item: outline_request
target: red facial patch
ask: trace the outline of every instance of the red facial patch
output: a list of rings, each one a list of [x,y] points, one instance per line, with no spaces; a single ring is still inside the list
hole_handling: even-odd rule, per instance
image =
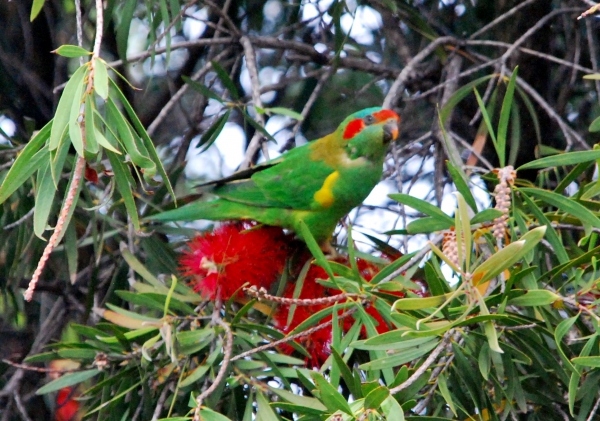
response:
[[[357,134],[365,127],[365,122],[361,119],[356,119],[349,122],[343,134],[343,139],[348,139],[352,138]]]
[[[393,118],[397,120],[401,120],[397,113],[391,110],[387,109],[384,109],[380,111],[373,114],[373,115],[379,123],[380,122],[385,121],[391,118]]]

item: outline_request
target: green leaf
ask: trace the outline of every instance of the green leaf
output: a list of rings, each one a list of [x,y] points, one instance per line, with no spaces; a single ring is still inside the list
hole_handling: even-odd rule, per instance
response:
[[[484,76],[464,85],[453,94],[440,110],[439,114],[442,127],[458,103],[473,92],[473,88],[487,81],[492,78],[496,77],[496,75],[492,74],[490,75]]]
[[[84,83],[79,83],[74,91],[71,107],[71,110],[68,123],[68,131],[71,142],[80,157],[84,157],[84,152],[82,128],[80,121],[82,117],[82,106],[83,104],[82,99],[84,96]]]
[[[78,372],[65,374],[57,379],[52,381],[39,389],[36,392],[37,395],[41,395],[57,391],[63,388],[77,384],[89,379],[99,374],[102,370],[94,369]]]
[[[203,135],[201,139],[198,143],[197,147],[203,146],[202,152],[206,151],[216,140],[218,136],[219,136],[228,120],[231,113],[231,109],[228,109],[225,113],[218,118],[206,131]]]
[[[506,158],[506,141],[508,129],[508,125],[511,113],[511,108],[513,101],[514,93],[516,85],[516,81],[518,70],[518,65],[513,71],[503,100],[498,127],[498,155],[501,168],[505,166]]]
[[[411,221],[407,226],[407,233],[413,235],[415,234],[428,233],[445,230],[450,228],[453,224],[445,220],[441,220],[435,217],[423,217],[416,220]]]
[[[558,155],[541,158],[525,164],[516,169],[520,171],[524,169],[546,169],[554,167],[579,164],[584,162],[588,162],[600,159],[600,150],[592,150],[588,151],[582,151],[570,152]]]
[[[242,116],[246,122],[247,122],[257,130],[265,136],[265,138],[266,138],[271,141],[276,142],[275,138],[261,125],[253,119],[250,115],[245,112],[241,114],[243,115]]]
[[[503,215],[502,211],[495,209],[487,209],[478,213],[471,219],[470,224],[473,225],[480,223],[486,222],[487,221],[491,221]]]
[[[114,93],[120,101],[121,104],[126,111],[135,129],[140,137],[141,137],[145,147],[156,167],[169,194],[174,198],[175,204],[177,203],[175,192],[173,190],[170,179],[165,170],[162,164],[162,162],[145,128],[137,116],[135,112],[118,86],[112,79],[109,79]],[[146,177],[147,173],[144,174]]]
[[[521,197],[530,209],[534,217],[538,220],[540,224],[546,226],[547,239],[553,248],[554,249],[554,253],[561,264],[565,264],[570,260],[562,241],[546,216],[536,204],[533,199],[522,191]],[[519,216],[517,212],[516,216]],[[518,217],[516,221],[519,221]]]
[[[442,372],[437,379],[440,392],[442,395],[448,406],[456,418],[457,416],[456,409],[453,401],[452,396],[448,388],[446,377],[445,373]]]
[[[594,119],[590,125],[588,130],[593,133],[596,132],[600,131],[600,117],[598,117]]]
[[[396,367],[400,365],[408,363],[417,359],[428,353],[436,347],[439,341],[436,340],[421,346],[406,349],[392,355],[377,359],[372,360],[359,366],[359,369],[364,370],[377,370],[392,367]]]
[[[600,356],[588,356],[586,357],[576,357],[571,360],[572,363],[588,367],[592,367],[596,368],[600,367]]]
[[[210,89],[186,76],[182,76],[182,80],[187,84],[193,89],[197,91],[204,96],[215,100],[222,104],[225,102],[214,92],[210,90]]]
[[[120,151],[100,132],[98,128],[94,127],[94,129],[95,137],[99,145],[111,152],[118,155],[122,155]]]
[[[67,259],[67,266],[69,275],[69,279],[72,284],[74,284],[77,278],[78,260],[77,235],[74,223],[68,223],[64,229],[64,249],[66,253]]]
[[[202,406],[200,412],[200,419],[204,421],[231,421],[229,418],[204,406]]]
[[[119,134],[119,138],[130,157],[132,163],[146,171],[152,176],[156,173],[156,164],[148,157],[148,152],[141,141],[132,131],[127,121],[123,115],[118,109],[113,100],[110,97],[107,102],[107,111],[109,116],[108,121],[111,127],[116,127]]]
[[[109,78],[107,69],[106,64],[102,59],[98,58],[94,62],[94,67],[95,71],[94,76],[94,90],[99,96],[105,100],[107,100],[109,92]]]
[[[118,12],[119,21],[116,30],[117,49],[119,56],[125,64],[127,61],[127,50],[131,23],[136,7],[138,3],[137,0],[124,0],[122,9]]]
[[[364,409],[371,409],[376,410],[382,405],[383,401],[387,399],[390,395],[389,389],[383,386],[379,386],[374,389],[367,394],[364,401]]]
[[[317,399],[306,396],[299,395],[278,387],[268,386],[270,391],[281,398],[289,402],[299,406],[307,407],[323,412],[328,409]]]
[[[573,317],[564,320],[559,323],[555,329],[554,336],[558,351],[561,358],[569,370],[573,373],[577,374],[581,374],[580,372],[569,360],[562,347],[562,338],[570,332],[572,327],[579,318],[579,313]]]
[[[453,293],[449,293],[447,294],[430,297],[420,298],[404,298],[397,300],[394,304],[392,308],[394,310],[416,310],[434,307],[436,307],[444,303]]]
[[[64,131],[66,130],[71,118],[74,103],[80,105],[81,93],[77,99],[76,96],[77,92],[82,92],[84,79],[88,72],[89,68],[85,63],[84,65],[80,66],[68,81],[62,93],[57,107],[51,128],[49,147],[51,151],[57,148]]]
[[[93,349],[62,349],[57,351],[59,357],[64,359],[87,360],[92,360],[96,357],[98,352]]]
[[[381,406],[382,411],[385,416],[386,421],[404,421],[405,419],[404,415],[404,411],[396,399],[392,396],[388,396],[384,401]]]
[[[513,298],[508,300],[508,304],[516,306],[542,306],[551,304],[556,301],[560,300],[560,296],[548,290],[542,290],[539,289],[535,290],[526,290],[523,295]]]
[[[256,421],[279,421],[277,416],[271,406],[270,406],[268,401],[262,393],[258,392],[256,395],[256,399],[258,408],[256,415]]]
[[[47,225],[49,215],[53,204],[56,191],[50,172],[50,162],[48,161],[43,167],[39,169],[37,177],[37,187],[34,211],[34,232],[37,237],[44,240],[43,235]]]
[[[74,45],[63,45],[58,48],[52,52],[65,57],[72,58],[87,56],[92,54],[92,52],[88,51],[81,47]]]
[[[332,364],[336,366],[345,382],[352,395],[356,397],[362,397],[361,393],[360,388],[357,388],[355,379],[347,364],[342,357],[335,348],[331,347],[331,351],[333,358],[333,362]]]
[[[465,267],[468,272],[470,269],[470,262],[472,246],[472,236],[470,226],[470,220],[466,202],[463,196],[457,191],[455,195],[457,199],[458,208],[455,214],[455,223],[458,252],[458,258],[459,262],[465,262]],[[465,256],[462,255],[464,251]]]
[[[454,219],[451,217],[445,214],[442,210],[428,202],[406,194],[400,193],[395,194],[391,194],[387,195],[392,199],[408,206],[418,211],[428,215],[435,218],[435,219],[442,220],[452,225],[454,224]]]
[[[519,190],[544,201],[549,204],[556,207],[565,212],[578,218],[584,224],[592,225],[593,227],[600,228],[600,219],[593,213],[585,207],[573,199],[565,197],[563,195],[546,190],[535,188],[520,188]]]
[[[30,15],[30,22],[34,22],[33,21],[39,14],[43,8],[45,1],[46,0],[34,0],[33,3]]]
[[[437,339],[429,337],[412,339],[404,335],[405,331],[399,329],[383,333],[366,340],[357,341],[351,344],[353,348],[365,350],[398,350],[417,347]]]
[[[499,146],[491,121],[491,119],[486,108],[482,98],[476,89],[474,87],[474,92],[477,102],[488,132],[494,146],[500,162],[501,167],[504,167],[505,158],[505,154],[499,155],[503,152]]]
[[[265,112],[272,113],[282,115],[290,117],[299,121],[303,121],[303,116],[299,113],[290,109],[282,107],[274,107],[270,108],[265,108]]]
[[[482,283],[495,277],[505,270],[509,268],[522,258],[540,242],[546,231],[546,226],[542,226],[534,229],[522,236],[520,240],[510,244],[493,255],[473,271],[472,278],[475,285]]]
[[[298,233],[306,243],[313,256],[314,256],[317,264],[323,268],[331,280],[331,281],[335,283],[335,279],[334,274],[329,263],[325,257],[322,250],[317,243],[305,222],[303,220],[299,220],[297,226],[298,224],[299,231]]]
[[[216,61],[211,62],[213,69],[224,86],[229,92],[231,96],[234,100],[239,100],[240,96],[235,84],[223,67]]]
[[[352,415],[352,411],[346,399],[319,373],[315,372],[310,372],[311,376],[319,393],[319,397],[321,401],[327,408],[331,412],[341,411],[349,415]]]
[[[487,338],[490,349],[498,353],[503,353],[503,352],[499,345],[498,340],[498,336],[493,324],[491,321],[486,321],[482,323],[484,330],[485,334]]]
[[[211,369],[211,365],[201,365],[197,367],[192,371],[187,373],[187,377],[180,383],[180,387],[186,387],[191,385],[195,383],[204,377],[207,372]]]
[[[112,167],[118,191],[121,195],[124,201],[125,207],[130,217],[136,231],[140,231],[140,225],[138,213],[133,194],[132,187],[126,174],[127,169],[118,156],[112,152],[107,150],[106,152]]]
[[[471,208],[475,212],[477,212],[477,206],[474,198],[470,189],[468,185],[468,179],[462,168],[454,166],[450,161],[446,161],[447,167],[454,184],[459,192],[462,194],[467,203]]]
[[[85,123],[86,151],[92,155],[96,155],[99,151],[98,143],[96,138],[96,134],[97,130],[95,127],[94,111],[95,105],[92,100],[94,96],[90,95],[86,95],[85,102]]]
[[[411,259],[417,253],[415,252],[401,256],[393,262],[387,265],[382,269],[371,279],[370,284],[372,285],[376,285],[384,279],[391,274],[397,269],[401,267]]]

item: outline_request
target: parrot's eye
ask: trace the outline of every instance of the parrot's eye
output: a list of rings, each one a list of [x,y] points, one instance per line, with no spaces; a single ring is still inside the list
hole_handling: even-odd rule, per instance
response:
[[[367,115],[363,120],[366,125],[370,125],[374,123],[375,121],[375,119],[373,115]]]

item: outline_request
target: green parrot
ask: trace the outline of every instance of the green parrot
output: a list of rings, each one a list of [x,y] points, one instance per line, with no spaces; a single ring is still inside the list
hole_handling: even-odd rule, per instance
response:
[[[290,151],[277,158],[249,169],[240,171],[226,178],[201,185],[204,190],[218,196],[218,200],[197,202],[149,217],[150,220],[177,221],[205,219],[210,220],[254,220],[267,225],[278,226],[293,230],[301,237],[299,227],[300,221],[304,222],[317,242],[323,246],[331,237],[339,220],[357,206],[361,204],[380,180],[384,161],[389,143],[398,138],[400,117],[392,110],[375,107],[359,111],[346,118],[333,133]]]

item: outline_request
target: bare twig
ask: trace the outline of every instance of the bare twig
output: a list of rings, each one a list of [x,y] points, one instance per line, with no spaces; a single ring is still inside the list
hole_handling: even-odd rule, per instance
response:
[[[297,299],[274,296],[266,293],[266,291],[256,289],[256,287],[251,287],[247,288],[243,288],[244,292],[248,295],[258,299],[260,301],[264,300],[288,305],[306,306],[321,305],[333,304],[333,303],[346,300],[350,298],[365,298],[362,295],[353,293],[343,293],[327,297],[310,299]]]
[[[256,111],[256,117],[258,124],[264,127],[265,123],[264,115],[258,110],[264,108],[260,96],[260,82],[257,67],[255,51],[250,40],[247,36],[242,36],[240,42],[244,49],[246,60],[246,64],[250,78],[252,91],[252,98]],[[247,148],[244,160],[240,166],[240,169],[245,169],[249,167],[260,147],[261,148],[266,160],[269,160],[268,150],[263,141],[264,135],[258,130],[256,130]]]
[[[29,416],[25,407],[22,402],[21,397],[18,391],[15,391],[13,395],[14,400],[23,420],[28,421],[32,421],[32,420]]]
[[[384,283],[389,282],[402,273],[413,266],[419,264],[423,258],[430,250],[429,246],[424,246],[421,250],[414,255],[408,262],[384,278],[379,284],[380,285]],[[430,241],[435,244],[439,244],[444,236],[441,235],[437,235]]]
[[[18,226],[20,225],[33,216],[35,209],[35,207],[34,207],[23,216],[17,220],[3,227],[4,230],[8,230]]]
[[[491,22],[486,25],[475,32],[470,36],[469,35],[469,40],[475,39],[480,35],[486,32],[495,26],[512,16],[517,12],[523,8],[538,0],[526,0],[496,18]]]
[[[302,338],[310,335],[317,331],[328,327],[332,325],[333,319],[311,328],[293,335],[286,336],[286,337],[281,339],[247,351],[237,355],[230,360],[235,361],[265,350],[271,349],[294,340]],[[349,316],[358,310],[356,308],[352,308],[338,316],[338,321]]]
[[[209,388],[196,397],[196,405],[193,421],[201,421],[200,413],[201,407],[204,399],[211,395],[219,386],[221,382],[224,378],[228,368],[229,362],[231,361],[231,357],[233,346],[233,334],[229,325],[220,319],[215,321],[226,331],[226,339],[224,345],[224,351],[223,360],[221,364],[221,367],[215,379],[212,383]]]
[[[2,362],[11,366],[17,368],[28,371],[32,371],[42,373],[58,373],[62,374],[66,373],[79,371],[79,369],[52,369],[40,367],[36,367],[24,364],[17,363],[6,359],[2,359]]]
[[[189,88],[189,84],[184,84],[170,99],[161,110],[157,116],[147,128],[147,132],[149,136],[152,136],[160,124],[164,121],[171,110],[183,96]],[[209,61],[190,78],[192,80],[197,81],[212,69],[212,62]],[[229,49],[225,49],[214,58],[214,61],[218,61],[229,54],[232,51]]]
[[[455,37],[448,36],[437,38],[410,60],[402,70],[391,87],[383,103],[383,108],[390,108],[397,102],[397,98],[404,89],[406,83],[410,75],[414,70],[416,66],[420,63],[441,45],[446,44],[451,44],[456,45],[460,43]]]
[[[599,397],[596,401],[596,402],[586,421],[591,421],[594,419],[596,412],[597,412],[600,405],[600,399]]]
[[[417,381],[421,376],[436,360],[441,353],[446,349],[450,342],[450,339],[454,332],[454,329],[451,329],[445,333],[442,340],[434,350],[430,353],[428,357],[423,363],[406,381],[399,385],[395,387],[390,389],[390,394],[392,395],[401,391],[409,387]]]

